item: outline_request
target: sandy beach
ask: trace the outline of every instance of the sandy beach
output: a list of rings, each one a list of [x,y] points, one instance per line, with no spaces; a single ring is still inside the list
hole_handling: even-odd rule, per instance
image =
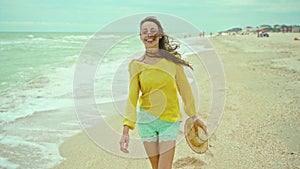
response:
[[[210,140],[209,151],[202,155],[196,154],[189,148],[184,140],[178,143],[174,159],[173,169],[263,169],[291,169],[300,168],[300,126],[299,122],[300,118],[300,66],[300,41],[292,40],[296,37],[300,38],[300,34],[283,33],[271,33],[269,38],[259,38],[254,34],[250,35],[220,36],[211,37],[210,40],[221,60],[224,68],[226,79],[226,99],[223,117],[218,128]],[[83,132],[72,137],[66,139],[60,148],[60,153],[66,160],[53,168],[58,169],[139,169],[141,168],[146,169],[151,168],[147,158],[137,159],[117,156],[102,149],[98,146]],[[117,117],[108,120],[115,127],[117,131],[121,132],[121,118]],[[94,128],[101,130],[101,124]],[[193,61],[192,55],[190,60]],[[136,134],[135,131],[131,134]]]

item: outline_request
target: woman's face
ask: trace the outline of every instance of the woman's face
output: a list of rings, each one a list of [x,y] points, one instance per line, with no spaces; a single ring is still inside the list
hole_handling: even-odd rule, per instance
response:
[[[141,26],[140,38],[143,42],[146,48],[158,48],[159,46],[159,40],[162,36],[158,34],[158,27],[154,22],[146,21]]]

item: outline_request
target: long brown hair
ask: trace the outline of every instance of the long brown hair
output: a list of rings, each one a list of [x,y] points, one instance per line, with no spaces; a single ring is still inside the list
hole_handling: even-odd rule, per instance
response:
[[[177,43],[174,41],[170,41],[168,36],[164,33],[163,27],[162,27],[160,22],[153,16],[148,16],[150,17],[147,17],[140,22],[140,29],[142,25],[142,24],[148,21],[151,22],[155,23],[158,27],[158,35],[163,37],[159,40],[159,49],[160,55],[153,56],[156,57],[162,57],[176,64],[180,64],[186,66],[187,66],[193,70],[193,67],[186,61],[182,59],[180,54],[175,50],[178,48],[179,48],[179,43]]]

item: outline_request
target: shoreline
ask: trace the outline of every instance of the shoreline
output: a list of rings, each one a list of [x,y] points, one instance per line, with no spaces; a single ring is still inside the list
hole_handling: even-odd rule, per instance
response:
[[[298,122],[299,121],[300,99],[296,94],[300,92],[298,88],[300,79],[299,75],[300,71],[296,64],[299,63],[300,43],[293,40],[294,36],[300,36],[300,34],[281,34],[271,33],[269,38],[257,38],[255,35],[217,36],[210,38],[211,41],[224,66],[226,79],[226,100],[224,114],[218,128],[210,140],[210,150],[206,153],[202,155],[198,155],[192,152],[187,145],[184,140],[177,144],[173,166],[175,168],[225,168],[295,168],[299,167],[300,161],[300,146],[298,142],[300,130]],[[60,147],[60,154],[66,160],[54,167],[55,169],[68,168],[150,168],[150,162],[146,159],[131,159],[124,157],[120,157],[107,152],[99,147],[87,137],[86,133],[82,132],[64,140]],[[119,120],[111,119],[118,129]],[[207,105],[205,112],[209,107]]]

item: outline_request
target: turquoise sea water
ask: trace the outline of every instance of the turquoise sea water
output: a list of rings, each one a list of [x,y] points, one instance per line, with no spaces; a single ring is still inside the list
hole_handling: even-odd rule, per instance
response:
[[[91,33],[0,33],[0,132],[0,145],[1,149],[0,156],[0,168],[49,168],[63,159],[59,155],[57,146],[62,142],[62,138],[72,135],[80,130],[76,122],[76,118],[72,116],[72,78],[73,66],[77,59],[81,50],[85,43],[91,35]]]
[[[79,53],[85,42],[91,35],[91,33],[0,33],[0,61],[1,65],[0,78],[0,91],[8,90],[6,89],[17,86],[21,83],[25,83],[40,75],[43,72],[45,72],[54,67],[62,67],[67,66],[74,63],[76,57]]]

